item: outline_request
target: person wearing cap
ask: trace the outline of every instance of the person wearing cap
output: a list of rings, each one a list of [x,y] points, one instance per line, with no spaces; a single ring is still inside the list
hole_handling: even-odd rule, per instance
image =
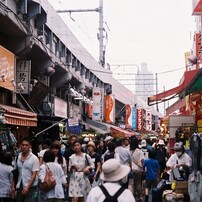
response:
[[[107,144],[113,140],[114,138],[113,137],[109,135],[110,136],[107,136],[104,140],[106,144]]]
[[[155,154],[155,158],[158,162],[160,167],[160,174],[162,174],[166,167],[166,163],[167,159],[168,156],[167,151],[165,148],[165,144],[163,139],[160,139],[157,144],[157,146],[155,150],[156,156]]]
[[[176,144],[175,142],[174,149],[175,153],[171,155],[166,164],[166,165],[168,168],[169,169],[173,169],[173,168],[182,166],[184,169],[188,169],[190,168],[192,164],[192,160],[189,155],[185,152],[185,149],[182,142],[177,142]]]
[[[101,157],[99,153],[95,152],[96,147],[94,142],[93,141],[89,141],[87,145],[87,151],[92,160],[94,164],[94,169],[89,175],[89,180],[91,184],[95,181],[97,182],[98,180],[101,169]]]
[[[123,181],[126,181],[123,179],[126,179],[128,174],[130,171],[130,167],[126,165],[121,165],[119,161],[116,159],[110,159],[102,164],[102,171],[100,175],[100,179],[104,181],[104,184],[91,189],[91,190],[87,197],[87,201],[85,202],[104,202],[106,198],[108,202],[109,201],[112,201],[111,197],[114,197],[119,202],[135,202],[134,196],[133,195],[131,191],[122,186]]]
[[[144,157],[144,160],[148,158],[148,154],[147,141],[144,139],[142,139],[141,144],[141,149],[143,153]]]

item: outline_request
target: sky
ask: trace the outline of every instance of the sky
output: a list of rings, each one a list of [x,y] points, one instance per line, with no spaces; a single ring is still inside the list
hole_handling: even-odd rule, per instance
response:
[[[137,73],[137,67],[141,67],[141,63],[147,63],[149,71],[158,75],[158,91],[161,92],[177,86],[182,76],[185,69],[185,64],[184,53],[191,50],[193,41],[193,37],[195,29],[195,18],[192,14],[192,0],[103,0],[104,25],[108,38],[106,45],[106,63],[110,64],[111,69],[114,73],[114,77],[118,79],[124,77],[129,79],[134,78],[134,74]],[[96,60],[99,60],[99,43],[97,37],[99,22],[99,14],[96,12],[78,12],[70,14],[68,13],[59,14],[73,33],[87,50],[93,55]],[[62,10],[66,9],[70,10],[79,9],[94,9],[99,7],[99,0],[48,0],[56,10]],[[133,91],[135,87],[132,85],[125,86]],[[135,81],[131,80],[126,83],[135,84]],[[131,73],[131,75],[124,75],[126,73]],[[116,75],[121,72],[122,75]]]

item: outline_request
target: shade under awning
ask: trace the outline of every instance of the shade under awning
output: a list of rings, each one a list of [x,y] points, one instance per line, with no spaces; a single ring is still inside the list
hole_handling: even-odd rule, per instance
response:
[[[113,137],[129,137],[137,135],[139,135],[139,133],[133,132],[128,131],[115,126],[111,126],[110,129]]]
[[[32,112],[31,112],[21,109],[14,107],[13,107],[6,105],[0,104],[0,110],[1,108],[4,112],[5,122],[5,124],[15,125],[24,126],[37,126],[37,114]]]

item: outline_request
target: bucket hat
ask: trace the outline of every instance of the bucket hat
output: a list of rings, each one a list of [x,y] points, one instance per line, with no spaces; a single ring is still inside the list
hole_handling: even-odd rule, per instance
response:
[[[130,167],[126,165],[121,165],[119,161],[116,159],[110,159],[103,163],[102,168],[102,172],[100,174],[100,179],[104,181],[113,182],[114,182],[118,181],[122,179],[126,176],[127,176],[130,170]]]

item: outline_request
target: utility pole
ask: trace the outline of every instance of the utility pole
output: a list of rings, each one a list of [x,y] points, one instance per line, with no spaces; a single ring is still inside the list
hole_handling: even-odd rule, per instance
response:
[[[56,12],[61,13],[65,13],[67,12],[71,14],[71,13],[76,12],[99,12],[99,34],[98,38],[99,42],[99,62],[104,68],[105,66],[105,54],[104,37],[104,30],[105,32],[103,24],[104,23],[103,18],[103,0],[99,0],[99,7],[94,9],[82,9],[66,10],[59,10]]]

